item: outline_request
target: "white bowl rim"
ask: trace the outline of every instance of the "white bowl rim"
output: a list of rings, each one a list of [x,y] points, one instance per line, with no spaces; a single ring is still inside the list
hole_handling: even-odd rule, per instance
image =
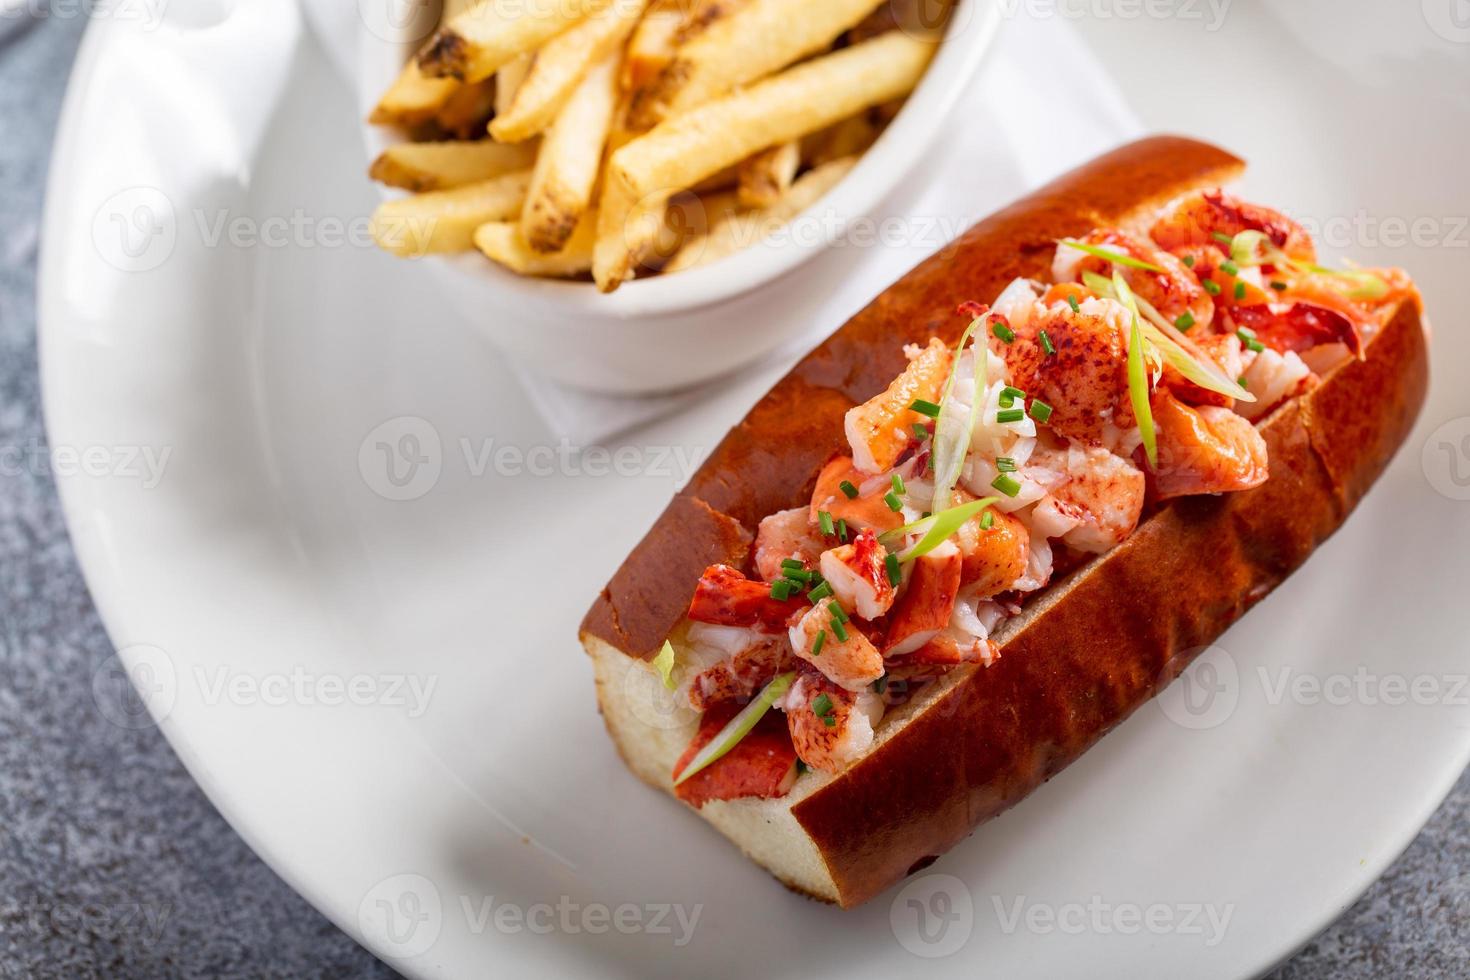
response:
[[[450,274],[471,276],[538,306],[555,306],[562,314],[619,319],[672,315],[719,303],[755,289],[797,268],[844,235],[854,220],[870,214],[914,169],[922,156],[943,133],[944,124],[963,91],[979,69],[1000,22],[1001,10],[995,0],[960,0],[937,52],[923,78],[877,142],[864,153],[852,171],[814,205],[835,216],[822,237],[814,240],[761,241],[715,262],[669,276],[658,275],[628,281],[613,293],[600,293],[591,283],[521,276],[476,255],[425,256],[421,261],[445,264]],[[412,42],[390,43],[370,32],[364,24],[359,37],[357,85],[360,117],[365,120],[378,95],[400,71]],[[362,123],[365,147],[370,157],[399,141],[388,128]],[[399,195],[383,189],[384,198]]]

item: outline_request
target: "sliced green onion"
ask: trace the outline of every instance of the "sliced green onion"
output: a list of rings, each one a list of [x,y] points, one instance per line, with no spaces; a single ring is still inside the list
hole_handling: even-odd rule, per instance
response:
[[[1236,281],[1234,288],[1234,296],[1236,300],[1244,300],[1246,293],[1246,285],[1244,281]]]
[[[999,396],[999,403],[1001,407],[1011,407],[1014,403],[1015,399],[1020,398],[1024,400],[1026,394],[1023,390],[1007,385],[1002,390]]]
[[[849,639],[844,623],[834,617],[829,623],[832,631],[839,642],[845,642]]]
[[[769,682],[759,695],[730,720],[710,742],[697,752],[675,782],[675,786],[681,784],[728,753],[750,732],[774,703],[787,693],[796,675],[794,671],[778,675]]]
[[[839,484],[839,488],[844,495],[849,499],[855,499],[859,494],[858,488],[849,481],[845,480]]]
[[[1080,312],[1080,307],[1075,294],[1068,294],[1067,299],[1069,305],[1074,313]]]
[[[829,605],[829,609],[832,620],[841,623],[847,623],[850,618],[841,605],[834,601]]]
[[[819,527],[823,535],[830,536],[835,533],[832,516],[829,511],[823,510],[818,513],[819,523]]]
[[[1017,471],[1017,466],[1013,458],[1007,457],[997,457],[995,461],[996,468],[999,472],[1006,473],[1012,473]]]
[[[808,600],[815,604],[832,595],[833,591],[830,583],[824,581],[812,588],[807,594]]]
[[[779,601],[784,601],[790,598],[793,591],[793,584],[789,579],[780,578],[771,583],[770,588],[770,597]]]
[[[954,411],[942,413],[935,423],[935,432],[928,463],[935,476],[931,506],[947,506],[950,502],[968,451],[973,431],[988,385],[988,346],[981,340],[977,342],[970,339],[984,322],[984,317],[975,317],[960,337],[955,349],[952,364],[957,365],[968,341],[972,354],[975,388],[968,416],[964,419],[956,419]],[[941,405],[953,405],[952,394],[956,372],[952,367],[941,398]]]
[[[1229,246],[1232,242],[1232,236],[1221,232],[1212,232],[1212,238],[1216,241]]]
[[[879,535],[879,542],[890,549],[910,533],[924,532],[920,540],[897,555],[899,562],[906,562],[926,554],[951,536],[972,517],[981,510],[998,501],[997,497],[988,497],[955,506],[924,517],[919,520]]]
[[[1244,346],[1253,351],[1258,353],[1264,350],[1264,346],[1251,331],[1243,327],[1237,329],[1237,335]]]
[[[888,507],[894,512],[898,512],[902,510],[903,504],[895,492],[889,492],[883,498]]]
[[[1048,421],[1052,414],[1053,410],[1049,404],[1033,399],[1030,406],[1030,415],[1036,422],[1044,424]]]
[[[1002,471],[991,483],[991,487],[1008,497],[1013,498],[1018,494],[1021,488],[1020,482],[1010,475]]]
[[[1045,355],[1050,356],[1055,354],[1056,350],[1045,329],[1039,332],[1039,339]]]
[[[997,423],[1012,423],[1022,421],[1025,416],[1024,410],[1019,408],[1013,408],[998,410],[996,418]]]
[[[1221,292],[1221,286],[1212,279],[1203,279],[1202,285],[1206,292],[1213,296],[1218,296]]]
[[[1243,375],[1236,379],[1241,389],[1248,389],[1247,378]]]
[[[1188,268],[1192,268],[1195,264],[1196,260],[1195,256],[1191,255],[1186,255],[1182,260],[1184,265]]]
[[[827,634],[825,630],[821,630],[813,644],[811,652],[813,656],[819,656],[826,640]]]
[[[914,423],[912,427],[916,438],[921,441],[925,440],[929,437],[929,433],[927,427],[921,423]]]
[[[980,526],[981,530],[988,530],[994,525],[994,512],[988,509],[982,516],[980,520]]]
[[[1157,447],[1149,397],[1149,387],[1145,366],[1144,338],[1137,306],[1132,292],[1121,276],[1115,272],[1113,279],[1119,298],[1131,313],[1131,324],[1127,357],[1127,373],[1130,398],[1139,426],[1146,457],[1151,467],[1157,467]]]
[[[910,406],[912,410],[931,418],[938,418],[941,409],[939,405],[922,399],[916,399]]]
[[[1274,252],[1274,245],[1262,231],[1249,229],[1237,233],[1229,242],[1230,259],[1239,265],[1251,267],[1263,264]]]
[[[1272,280],[1270,283],[1270,288],[1277,291],[1284,291],[1288,288],[1288,284],[1286,282],[1278,280]]]
[[[905,485],[901,475],[896,472],[891,475],[891,484],[895,493],[901,494],[906,493]]]
[[[885,692],[887,684],[887,677],[886,674],[877,679],[871,684],[871,688],[875,693],[882,694]]]
[[[805,565],[801,560],[794,558],[788,558],[781,561],[780,566],[783,570],[793,571],[791,570],[800,571],[805,569]]]
[[[1165,270],[1154,264],[1143,261],[1121,253],[1097,246],[1084,243],[1071,239],[1061,239],[1059,243],[1117,264],[1163,274]]]
[[[674,690],[676,685],[672,677],[672,673],[675,666],[676,653],[670,641],[666,639],[660,651],[654,658],[651,663],[661,676],[666,689]]]
[[[1228,275],[1233,277],[1237,276],[1239,272],[1239,268],[1235,263],[1228,259],[1222,261],[1219,267],[1223,271]]]
[[[830,698],[825,692],[817,696],[813,701],[811,706],[814,713],[819,716],[825,715],[831,713],[833,709],[833,704]]]
[[[836,523],[836,527],[837,535],[841,541],[847,541],[848,531],[845,519],[839,519]]]
[[[992,331],[994,335],[1004,343],[1009,344],[1013,342],[1015,338],[1014,331],[1010,329],[1007,325],[997,321],[992,326]]]
[[[901,583],[902,577],[901,567],[897,557],[893,554],[887,554],[885,557],[885,568],[890,584],[896,588]]]
[[[1187,311],[1175,319],[1174,326],[1182,332],[1188,330],[1197,323],[1191,312]]]

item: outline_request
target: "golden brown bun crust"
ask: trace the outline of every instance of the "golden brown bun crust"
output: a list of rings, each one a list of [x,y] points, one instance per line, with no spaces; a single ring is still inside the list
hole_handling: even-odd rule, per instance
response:
[[[1156,197],[1159,204],[1185,191],[1228,181],[1244,167],[1240,159],[1208,145],[1177,137],[1156,137],[1127,145],[1067,174],[987,219],[907,273],[795,366],[727,436],[626,559],[585,617],[580,629],[634,655],[651,658],[686,611],[699,575],[710,561],[727,561],[739,567],[745,559],[726,516],[749,530],[772,512],[808,503],[818,467],[845,443],[841,418],[846,409],[883,389],[904,367],[903,344],[937,336],[954,343],[967,321],[955,314],[956,304],[969,299],[990,300],[1016,276],[1040,277],[1048,271],[1056,239],[1112,222]]]
[[[1021,616],[1001,644],[1002,660],[988,668],[960,668],[950,689],[854,767],[798,802],[790,810],[822,855],[842,906],[861,903],[946,849],[1063,768],[1181,672],[1194,655],[1285,578],[1342,522],[1408,435],[1427,387],[1427,355],[1417,299],[1406,303],[1368,346],[1366,360],[1347,363],[1310,394],[1284,405],[1260,426],[1270,450],[1271,479],[1251,492],[1173,500],[1147,519],[1127,542],[1060,582]],[[1056,239],[1124,220],[1134,209],[1155,207],[1185,191],[1225,182],[1242,167],[1236,158],[1201,143],[1163,136],[1126,146],[1066,176],[976,226],[952,246],[910,272],[793,369],[729,436],[629,557],[582,626],[633,656],[653,653],[686,610],[705,555],[739,551],[728,521],[713,520],[714,511],[748,528],[773,511],[806,503],[817,467],[842,444],[842,412],[882,388],[902,367],[901,343],[938,335],[953,342],[964,323],[952,313],[959,300],[994,297],[1014,276],[1044,276]]]

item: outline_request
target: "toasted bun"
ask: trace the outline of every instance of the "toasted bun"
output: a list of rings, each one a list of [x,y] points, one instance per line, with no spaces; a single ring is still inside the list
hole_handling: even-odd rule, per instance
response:
[[[1148,517],[1124,543],[1048,588],[996,636],[1003,657],[990,667],[959,667],[886,716],[869,754],[840,775],[809,774],[783,799],[710,802],[698,812],[790,887],[844,907],[859,904],[938,855],[1053,776],[1177,676],[1200,650],[1276,586],[1338,528],[1405,439],[1422,403],[1427,383],[1427,354],[1418,300],[1404,303],[1367,346],[1365,360],[1346,362],[1308,394],[1283,404],[1258,425],[1270,452],[1271,478],[1254,491],[1172,500]],[[843,445],[842,413],[882,389],[903,367],[902,344],[939,336],[953,343],[964,325],[952,312],[961,300],[993,297],[1015,276],[1045,277],[1056,240],[1104,225],[1128,226],[1187,192],[1226,183],[1243,169],[1242,161],[1214,147],[1180,137],[1155,137],[1123,147],[1070,173],[984,221],[890,287],[803,360],[730,433],[620,568],[582,623],[581,638],[594,663],[600,704],[609,730],[630,767],[650,785],[672,792],[671,768],[695,729],[696,716],[664,689],[647,661],[681,622],[702,569],[716,561],[744,564],[751,532],[765,514],[807,503],[820,464]]]

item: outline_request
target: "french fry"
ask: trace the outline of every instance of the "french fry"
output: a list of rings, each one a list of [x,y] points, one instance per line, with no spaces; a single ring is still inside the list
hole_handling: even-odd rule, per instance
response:
[[[681,47],[652,83],[637,94],[630,110],[630,126],[643,130],[828,47],[844,32],[864,18],[884,0],[750,0],[730,15],[715,22]]]
[[[375,242],[386,250],[405,257],[415,257],[431,253],[466,251],[472,249],[474,229],[488,222],[512,220],[519,215],[530,180],[530,170],[524,170],[448,190],[435,191],[383,202],[373,214],[371,229]]]
[[[762,240],[809,208],[850,171],[857,159],[853,157],[829,162],[804,174],[772,205],[763,209],[730,211],[716,217],[706,234],[689,239],[662,269],[665,274],[676,272],[711,263]]]
[[[444,132],[460,139],[468,140],[482,133],[494,109],[495,80],[490,78],[478,82],[461,84],[451,95],[435,115],[435,121]]]
[[[536,56],[535,53],[523,53],[496,70],[495,77],[495,114],[497,118],[509,112],[516,93],[525,79]]]
[[[489,124],[492,137],[503,142],[518,142],[540,133],[548,128],[588,70],[624,41],[642,14],[648,0],[617,0],[551,40],[536,53],[533,64],[508,109]]]
[[[675,37],[684,21],[687,0],[654,0],[632,33],[625,51],[625,57],[620,75],[620,85],[626,91],[634,91],[650,83],[673,57],[676,45]]]
[[[542,140],[521,219],[521,232],[528,244],[540,252],[557,252],[563,247],[590,204],[616,102],[617,54],[610,54],[588,70]]]
[[[800,141],[793,140],[762,150],[738,164],[737,192],[740,204],[748,208],[765,208],[777,203],[792,184],[801,162]]]
[[[593,275],[599,291],[611,292],[632,275],[639,262],[654,249],[665,232],[665,216],[669,194],[662,193],[647,195],[640,199],[629,196],[625,185],[609,185],[605,181],[601,194],[593,256]]]
[[[534,50],[580,21],[587,15],[608,5],[615,0],[484,0],[450,20],[433,37],[417,59],[425,75],[432,77],[455,77],[469,82],[486,78],[521,54]]]
[[[656,241],[642,263],[646,267],[661,268],[690,241],[704,235],[728,214],[741,209],[735,190],[723,190],[707,194],[682,192],[670,199],[663,216],[663,222]]]
[[[415,61],[410,61],[385,93],[369,115],[368,121],[375,125],[393,125],[409,128],[415,127],[429,121],[461,85],[457,80],[446,78],[430,78],[423,75]]]
[[[671,119],[619,149],[610,158],[604,180],[604,202],[599,218],[599,240],[594,251],[594,278],[603,291],[615,288],[630,272],[651,240],[627,233],[634,207],[644,212],[657,209],[667,197],[768,146],[794,140],[872,106],[907,93],[917,83],[934,52],[936,44],[897,32],[890,33],[812,60]]]
[[[862,153],[875,142],[881,130],[872,118],[872,110],[866,110],[810,135],[802,139],[802,154],[807,163],[814,167],[831,160]]]
[[[474,233],[474,244],[487,257],[521,275],[544,276],[565,278],[586,274],[591,268],[596,225],[595,212],[586,212],[560,251],[552,253],[537,251],[526,242],[516,222],[492,222],[481,225]]]
[[[535,163],[536,143],[504,145],[486,139],[472,142],[457,141],[400,144],[389,147],[370,166],[369,177],[383,184],[419,193],[453,188],[490,179],[510,172],[529,169]]]

